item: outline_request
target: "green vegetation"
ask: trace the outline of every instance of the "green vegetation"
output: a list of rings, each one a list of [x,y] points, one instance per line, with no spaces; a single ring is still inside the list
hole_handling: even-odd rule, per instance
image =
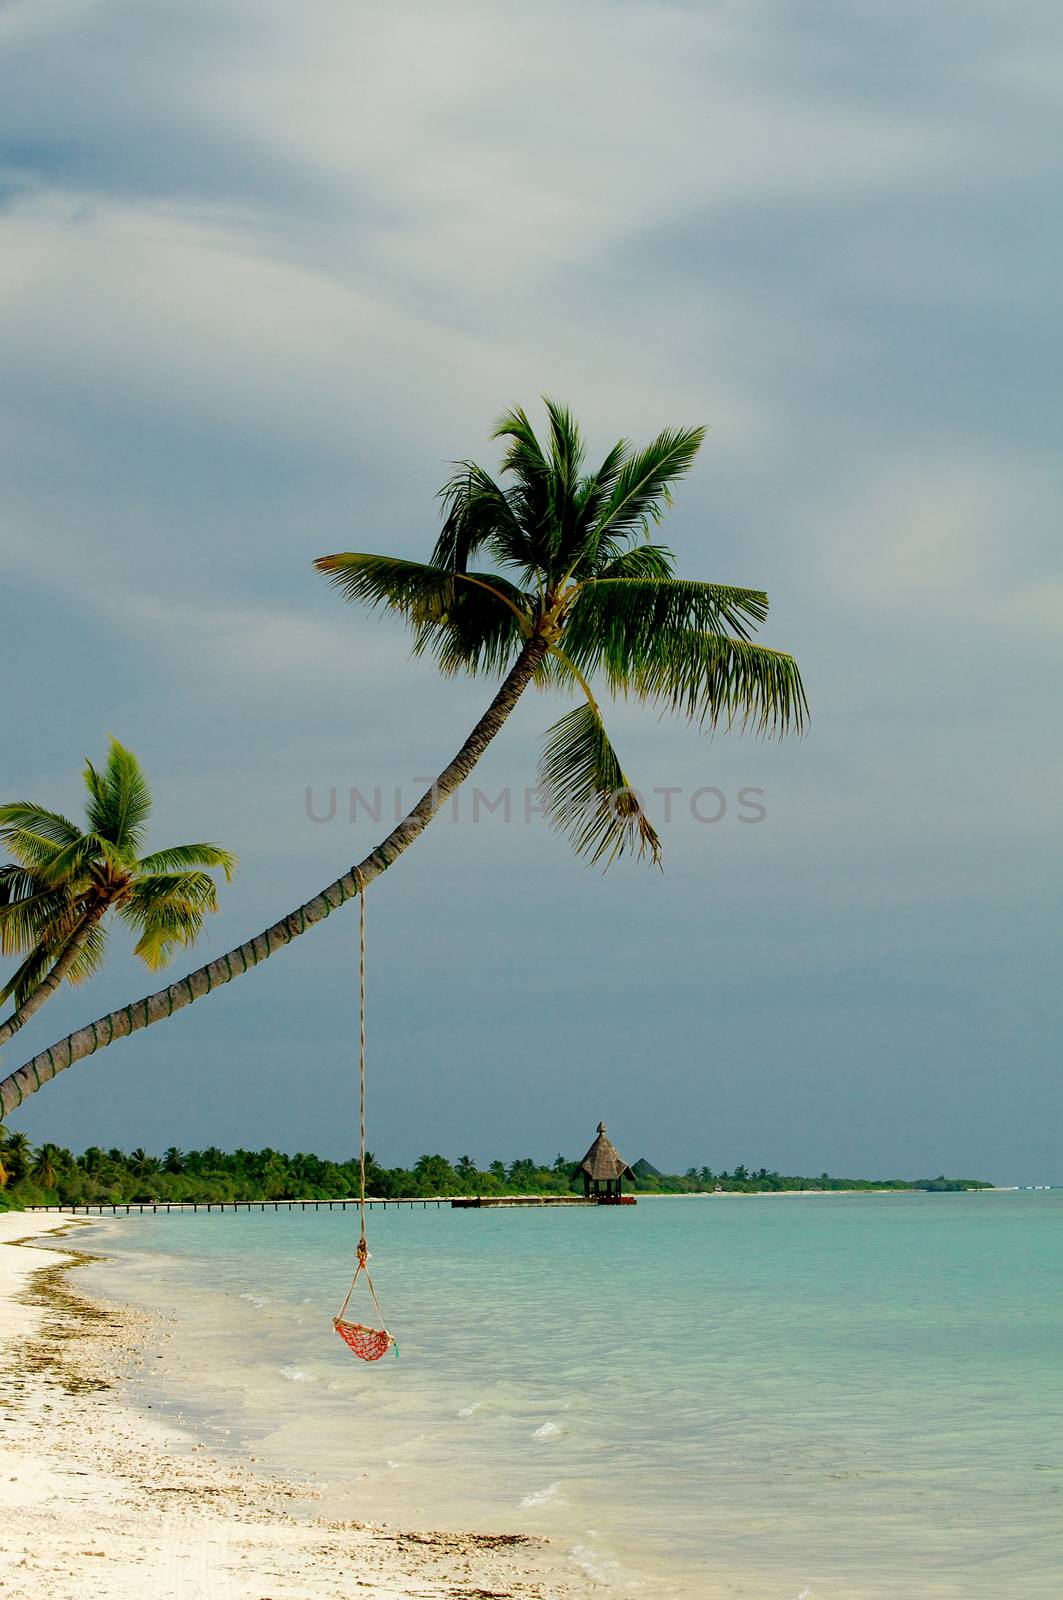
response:
[[[201,929],[205,912],[217,910],[216,884],[206,868],[220,869],[231,879],[237,858],[213,843],[187,844],[143,855],[152,797],[135,755],[113,739],[102,771],[87,763],[83,774],[87,797],[85,831],[64,816],[27,800],[0,804],[0,843],[14,859],[0,866],[0,955],[18,954],[25,958],[0,989],[0,1003],[13,998],[15,1009],[0,1026],[0,1046],[13,1036],[65,981],[78,984],[100,969],[107,943],[106,917],[112,912],[139,937],[134,951],[153,972],[164,967],[176,946],[191,946]]]
[[[290,1156],[272,1149],[226,1153],[216,1148],[183,1152],[172,1146],[157,1158],[138,1148],[129,1153],[91,1147],[79,1156],[48,1142],[35,1150],[25,1135],[0,1131],[0,1208],[45,1204],[121,1204],[138,1201],[324,1200],[357,1194],[357,1161],[331,1162],[305,1152]],[[412,1169],[383,1167],[371,1156],[367,1157],[368,1193],[383,1198],[428,1198],[453,1195],[556,1194],[582,1193],[582,1182],[572,1177],[579,1161],[559,1155],[549,1167],[526,1157],[505,1163],[497,1159],[481,1171],[467,1154],[453,1163],[439,1154],[423,1154]],[[979,1181],[943,1178],[911,1182],[789,1177],[739,1166],[731,1173],[692,1168],[683,1176],[663,1175],[637,1162],[635,1189],[641,1193],[692,1193],[715,1189],[748,1193],[790,1190],[955,1190],[992,1187]]]
[[[548,435],[541,443],[523,409],[504,415],[492,436],[505,442],[499,482],[473,461],[462,461],[441,492],[442,529],[428,564],[360,551],[323,556],[316,565],[350,600],[397,615],[412,630],[414,653],[434,655],[441,671],[502,679],[491,703],[454,757],[408,815],[363,860],[278,923],[175,983],[75,1031],[0,1081],[0,1114],[9,1113],[62,1069],[121,1038],[164,1019],[246,972],[288,945],[376,879],[416,840],[469,774],[529,686],[575,695],[578,703],[547,731],[540,769],[548,815],[585,859],[607,863],[627,851],[658,862],[661,842],[607,733],[597,694],[628,699],[710,730],[718,726],[779,735],[803,729],[808,712],[804,689],[794,658],[751,639],[769,614],[764,591],[679,577],[672,551],[651,537],[671,503],[671,487],[691,469],[703,438],[703,428],[669,428],[641,450],[620,439],[593,472],[584,472],[585,445],[576,421],[564,407],[547,401]]]

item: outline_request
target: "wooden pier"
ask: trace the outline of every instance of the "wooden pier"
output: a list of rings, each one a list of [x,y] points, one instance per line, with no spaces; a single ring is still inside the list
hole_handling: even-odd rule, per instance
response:
[[[28,1212],[57,1213],[76,1215],[104,1215],[185,1212],[276,1210],[339,1209],[357,1208],[359,1203],[357,1196],[321,1200],[306,1199],[251,1201],[201,1201],[195,1202],[139,1201],[66,1205],[33,1205],[22,1208]],[[451,1197],[385,1199],[378,1197],[366,1198],[367,1209],[421,1206],[425,1210],[430,1204],[438,1208],[452,1203]]]
[[[147,1200],[126,1202],[59,1205],[33,1205],[23,1208],[28,1212],[90,1216],[183,1212],[294,1210],[349,1209],[359,1205],[357,1196],[329,1199],[306,1199],[251,1201],[234,1200],[173,1202]],[[366,1201],[366,1209],[411,1207],[462,1208],[560,1206],[592,1206],[604,1203],[618,1203],[616,1198],[567,1196],[559,1195],[450,1196],[403,1198],[368,1197]],[[636,1204],[635,1195],[624,1195],[619,1203]]]

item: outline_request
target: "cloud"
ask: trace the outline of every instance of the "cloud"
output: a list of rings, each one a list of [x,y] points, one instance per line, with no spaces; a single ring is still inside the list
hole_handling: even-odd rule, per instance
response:
[[[114,728],[157,777],[159,837],[216,832],[247,858],[225,913],[238,937],[348,864],[355,838],[305,822],[304,785],[403,782],[445,760],[483,706],[487,684],[436,681],[396,627],[346,611],[312,571],[312,556],[348,547],[423,555],[436,528],[435,492],[454,455],[493,459],[487,431],[500,408],[548,390],[572,402],[600,447],[677,421],[710,423],[709,442],[664,531],[688,574],[768,586],[774,603],[767,638],[798,654],[814,704],[810,739],[778,746],[715,740],[621,706],[613,724],[625,761],[644,783],[765,784],[770,818],[762,830],[675,828],[665,879],[584,874],[559,839],[528,829],[434,830],[378,899],[390,1049],[429,1061],[433,1082],[472,1083],[470,1052],[536,1079],[540,1019],[560,993],[583,1052],[620,1065],[632,1058],[626,953],[636,948],[655,1058],[677,1074],[690,1123],[717,1126],[701,1041],[728,1061],[747,1062],[754,1015],[776,1068],[813,1087],[846,1080],[863,1015],[903,1007],[910,1080],[934,1078],[959,984],[988,1033],[1030,1005],[995,974],[1003,950],[1027,950],[1026,1001],[1052,986],[1027,922],[1055,867],[1054,650],[1060,601],[1055,443],[1059,116],[1045,77],[1063,30],[1057,8],[855,3],[843,9],[749,0],[701,4],[366,6],[194,0],[163,11],[126,0],[37,0],[0,9],[0,362],[5,676],[42,710],[8,745],[10,784],[67,803],[81,756]],[[233,996],[143,1059],[175,1059],[193,1035],[218,1069],[211,1094],[238,1096],[264,1051],[302,1059],[313,1027],[340,1029],[333,935],[322,934],[317,956],[293,956],[275,1008]],[[485,786],[529,781],[549,704],[523,705],[483,772]],[[469,966],[493,971],[497,1011],[466,1033]],[[129,1119],[148,1143],[154,1111],[130,1050]],[[883,1134],[882,1166],[897,1164],[914,1114],[910,1095]],[[947,1106],[929,1123],[945,1164],[966,1165]],[[425,1138],[463,1136],[425,1086]],[[646,1133],[689,1160],[664,1112],[648,1107]],[[732,1092],[754,1118],[772,1114],[736,1070]],[[870,1075],[892,1081],[886,1021]],[[193,1123],[161,1128],[156,1142],[197,1142]],[[329,1134],[307,1096],[302,1141]],[[106,978],[120,1001],[140,982],[121,967]]]

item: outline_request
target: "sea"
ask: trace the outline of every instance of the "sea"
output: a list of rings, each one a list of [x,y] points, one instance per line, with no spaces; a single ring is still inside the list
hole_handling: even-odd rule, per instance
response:
[[[430,1205],[373,1210],[368,1219],[374,1281],[400,1354],[367,1365],[350,1354],[331,1326],[353,1272],[357,1211],[319,1209],[135,1215],[94,1235],[104,1258],[78,1280],[90,1291],[165,1311],[168,1320],[131,1390],[132,1402],[178,1421],[215,1454],[232,1452],[314,1485],[318,1514],[393,1525],[542,1534],[591,1594],[687,1600],[1059,1600],[1063,1593],[1063,1191],[641,1198],[636,1207],[451,1210]],[[359,1285],[349,1316],[374,1320]]]

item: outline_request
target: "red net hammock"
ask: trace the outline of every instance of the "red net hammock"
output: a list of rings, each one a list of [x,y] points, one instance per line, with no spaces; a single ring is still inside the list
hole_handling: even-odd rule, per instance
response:
[[[365,1151],[365,1072],[366,1050],[365,1017],[365,957],[366,939],[365,884],[356,868],[354,874],[358,882],[360,905],[359,930],[359,1181],[360,1236],[357,1251],[357,1266],[339,1314],[333,1320],[333,1326],[350,1350],[363,1361],[377,1361],[392,1348],[398,1356],[398,1346],[386,1326],[367,1265],[369,1253],[365,1235],[366,1156]],[[379,1329],[346,1320],[345,1314],[357,1281],[363,1273],[374,1307],[382,1325]]]
[[[358,1246],[358,1265],[339,1314],[333,1321],[334,1329],[356,1356],[365,1361],[377,1361],[393,1348],[398,1355],[397,1345],[386,1325],[379,1329],[346,1320],[345,1314],[359,1275],[363,1274],[375,1309],[383,1324],[383,1317],[367,1265],[368,1249],[363,1233]]]
[[[355,1355],[367,1362],[376,1361],[385,1355],[394,1343],[392,1337],[388,1332],[371,1328],[358,1323],[354,1323],[335,1317],[334,1325],[337,1332]]]

